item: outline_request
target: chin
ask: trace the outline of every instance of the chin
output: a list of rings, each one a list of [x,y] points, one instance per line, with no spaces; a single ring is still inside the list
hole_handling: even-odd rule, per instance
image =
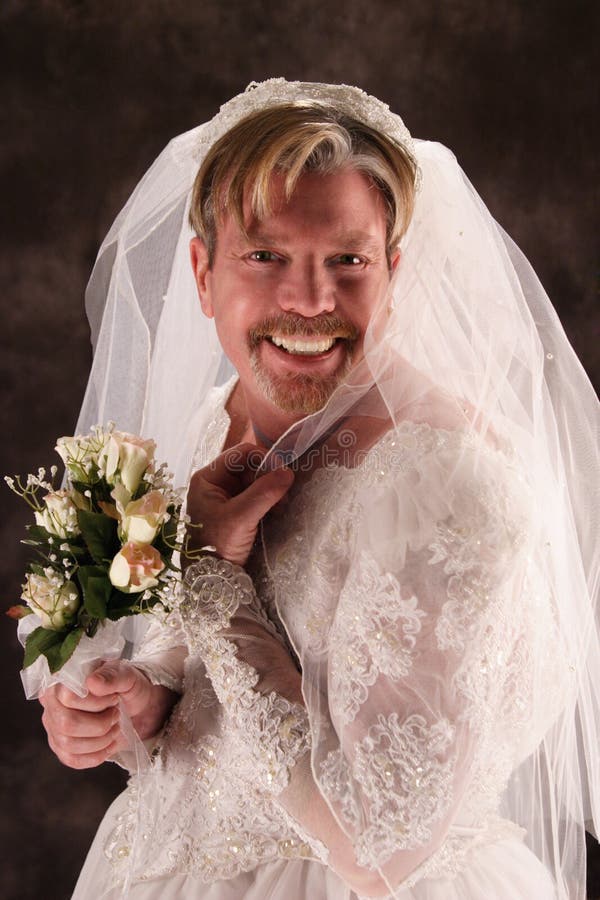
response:
[[[330,396],[343,379],[347,372],[337,373],[327,378],[305,374],[296,374],[284,377],[270,375],[262,371],[256,371],[255,376],[257,385],[263,396],[283,412],[300,416],[305,416],[319,411],[325,406]]]

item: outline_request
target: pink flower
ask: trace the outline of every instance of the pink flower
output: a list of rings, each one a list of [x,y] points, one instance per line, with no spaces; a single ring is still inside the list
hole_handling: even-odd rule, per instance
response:
[[[158,582],[156,577],[165,567],[159,552],[149,544],[128,541],[122,548],[112,561],[109,573],[110,582],[120,590],[126,593],[138,593],[155,586]]]
[[[138,543],[151,543],[155,538],[159,528],[167,516],[167,500],[160,491],[155,490],[147,493],[138,500],[129,502],[123,511],[121,525],[121,537]]]

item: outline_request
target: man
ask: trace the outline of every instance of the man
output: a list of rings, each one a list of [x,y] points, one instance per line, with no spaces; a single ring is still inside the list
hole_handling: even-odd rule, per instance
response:
[[[548,647],[561,647],[552,604],[536,601],[543,578],[529,484],[507,446],[491,406],[505,382],[497,373],[505,344],[497,326],[491,343],[483,335],[495,303],[509,320],[508,287],[486,273],[506,263],[489,245],[490,218],[474,212],[454,163],[436,149],[419,155],[423,184],[412,232],[401,246],[412,215],[417,174],[412,145],[397,119],[352,88],[264,84],[223,109],[196,178],[191,201],[191,264],[200,304],[238,376],[206,396],[198,412],[203,432],[188,493],[189,545],[179,631],[154,625],[132,662],[105,663],[88,679],[89,695],[82,700],[60,686],[44,695],[44,724],[58,758],[75,767],[95,766],[124,748],[116,709],[121,700],[143,740],[157,735],[177,701],[185,659],[185,691],[158,744],[154,764],[106,817],[75,894],[82,897],[125,879],[132,897],[169,896],[235,897],[448,896],[450,883],[466,897],[505,897],[508,882],[519,896],[555,897],[557,886],[510,821],[497,818],[508,776],[529,756],[567,702],[565,668],[545,671],[537,650],[536,629]],[[444,248],[435,227],[438,208],[444,210]]]

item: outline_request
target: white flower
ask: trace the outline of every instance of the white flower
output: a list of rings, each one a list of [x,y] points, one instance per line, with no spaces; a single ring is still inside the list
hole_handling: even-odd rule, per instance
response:
[[[148,544],[129,541],[113,559],[109,572],[109,577],[112,584],[120,590],[126,593],[135,593],[142,592],[158,584],[156,576],[163,570],[164,564],[158,551]]]
[[[78,589],[72,581],[66,581],[56,574],[45,576],[28,573],[26,579],[21,598],[41,620],[44,628],[57,631],[61,630],[71,623],[80,605],[80,599]]]
[[[154,539],[159,528],[167,516],[167,500],[160,491],[150,491],[138,500],[129,502],[123,511],[120,529],[123,540],[150,544]]]
[[[58,439],[55,449],[62,459],[69,473],[78,481],[89,482],[90,477],[94,475],[99,466],[99,459],[110,437],[110,433],[97,428],[90,435],[69,437],[65,436]]]
[[[151,440],[145,440],[137,436],[115,431],[109,435],[108,440],[99,457],[99,466],[100,472],[111,485],[122,483],[131,496],[138,487],[144,473],[148,468],[153,460],[155,447],[155,442]]]
[[[81,438],[64,436],[58,439],[55,448],[67,468],[72,461],[80,458],[82,454],[81,447]]]
[[[69,492],[64,490],[47,494],[44,498],[45,508],[41,511],[35,511],[35,517],[36,523],[44,528],[50,533],[58,537],[63,538],[80,533],[77,518],[77,509]]]

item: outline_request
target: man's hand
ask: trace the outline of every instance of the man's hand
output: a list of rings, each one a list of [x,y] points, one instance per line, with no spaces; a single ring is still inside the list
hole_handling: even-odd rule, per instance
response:
[[[178,695],[164,687],[151,684],[148,678],[132,664],[120,659],[103,663],[85,682],[89,692],[83,699],[62,685],[54,685],[39,698],[44,710],[42,722],[47,732],[50,747],[62,763],[73,768],[82,769],[97,766],[129,745],[119,726],[119,700],[123,701],[126,711],[141,739],[149,738],[159,731]]]
[[[187,510],[192,526],[189,533],[189,550],[195,550],[205,546],[214,546],[220,557],[242,566],[246,563],[254,542],[260,521],[271,508],[284,497],[293,481],[293,474],[289,469],[281,468],[266,473],[256,478],[256,471],[265,451],[251,444],[240,444],[221,454],[210,464],[192,475],[187,500]],[[184,563],[189,565],[193,560],[188,558]]]

